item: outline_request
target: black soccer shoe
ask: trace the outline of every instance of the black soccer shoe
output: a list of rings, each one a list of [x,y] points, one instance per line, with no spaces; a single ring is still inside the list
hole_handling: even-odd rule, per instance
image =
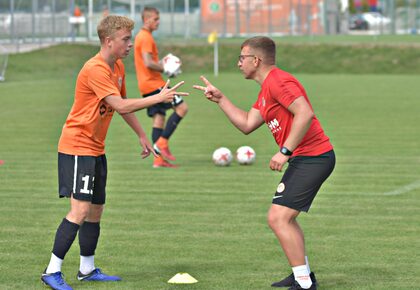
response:
[[[292,272],[291,274],[282,280],[277,282],[272,283],[271,286],[274,287],[290,287],[293,283],[295,280],[294,275]]]
[[[291,287],[295,281],[294,275],[292,272],[289,276],[280,281],[276,282],[275,282],[270,286],[275,287]],[[314,272],[311,272],[310,275],[311,280],[313,284],[317,284],[316,278]]]
[[[290,288],[287,289],[290,290],[316,290],[317,288],[316,284],[314,283],[312,283],[311,287],[307,289],[302,288],[297,281],[294,281]]]

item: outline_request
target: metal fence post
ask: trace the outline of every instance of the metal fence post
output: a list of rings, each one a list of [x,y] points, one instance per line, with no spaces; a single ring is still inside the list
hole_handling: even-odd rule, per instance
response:
[[[236,23],[235,32],[236,36],[239,36],[240,34],[240,12],[238,0],[235,0],[235,25]]]
[[[93,0],[89,0],[88,3],[88,15],[87,19],[88,23],[88,27],[87,40],[90,41],[92,37],[93,33]]]
[[[228,10],[227,5],[227,0],[224,0],[223,3],[223,29],[222,33],[224,37],[226,37],[227,31],[227,8]]]
[[[189,39],[190,37],[190,25],[189,21],[190,13],[189,0],[184,0],[184,6],[185,24],[185,32],[184,37],[185,39]]]
[[[174,21],[174,9],[175,11],[174,4],[174,0],[170,0],[170,21],[171,25],[170,30],[171,32],[171,36],[172,38],[175,32],[174,29],[175,28]]]
[[[272,30],[272,1],[270,0],[268,0],[268,8],[269,6],[268,11],[268,35],[271,36],[273,31]]]
[[[418,19],[417,21],[418,15],[418,11],[420,7],[420,0],[418,0],[416,1],[415,14],[414,20],[415,22],[415,34],[419,33],[418,32]]]
[[[32,38],[32,42],[35,43],[35,39],[36,29],[35,30],[36,24],[35,18],[36,12],[37,2],[36,0],[32,0],[32,8],[31,12],[32,28],[31,26],[32,34],[31,32]]]
[[[10,28],[11,42],[14,43],[16,42],[15,27],[14,28],[15,23],[14,18],[14,0],[10,0],[9,5],[10,3],[10,9],[11,19]]]
[[[56,0],[52,0],[52,7],[51,11],[52,15],[51,14],[52,18],[52,40],[53,44],[55,42],[56,28],[56,21],[55,17],[56,11]]]
[[[75,7],[75,3],[74,1],[76,0],[70,0],[70,5],[69,10],[70,8],[69,15],[70,17],[73,16],[74,11]],[[72,42],[75,42],[75,26],[72,24],[70,24],[71,28],[71,36]]]

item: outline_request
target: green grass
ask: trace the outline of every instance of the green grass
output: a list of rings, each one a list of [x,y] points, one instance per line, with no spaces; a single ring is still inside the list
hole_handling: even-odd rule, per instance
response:
[[[416,75],[420,74],[420,65],[418,36],[378,36],[376,41],[371,36],[347,37],[338,36],[332,37],[289,37],[275,38],[277,45],[277,62],[279,66],[288,71],[296,73],[323,74],[409,74]],[[97,52],[97,45],[78,45],[62,44],[46,49],[10,56],[9,67],[6,73],[6,78],[11,81],[16,81],[21,78],[34,80],[60,76],[75,77],[85,61]],[[183,70],[187,72],[202,73],[211,73],[213,69],[213,46],[207,44],[204,39],[187,40],[173,39],[163,43],[159,41],[160,56],[170,52],[179,56],[183,62]],[[240,53],[240,45],[245,39],[221,39],[219,49],[219,67],[221,72],[237,72],[237,60]],[[135,73],[132,52],[125,62],[127,73]]]
[[[171,142],[172,150],[181,166],[178,170],[152,169],[150,158],[142,161],[136,138],[120,116],[115,115],[107,139],[107,153],[109,169],[107,206],[103,217],[101,237],[95,262],[107,272],[122,275],[124,282],[112,284],[85,284],[77,282],[75,277],[79,261],[77,241],[66,257],[63,269],[68,282],[77,289],[270,289],[270,283],[289,274],[290,270],[278,243],[266,224],[266,214],[281,174],[271,172],[268,167],[269,159],[277,150],[268,129],[264,127],[246,137],[233,128],[216,106],[194,91],[187,99],[190,109],[189,115],[180,125]],[[334,145],[337,156],[337,165],[333,174],[320,191],[309,214],[302,214],[299,220],[305,232],[310,262],[322,289],[417,289],[420,282],[419,276],[420,188],[414,188],[398,195],[385,194],[420,181],[419,84],[417,75],[378,75],[296,74],[307,90],[318,117]],[[53,65],[32,76],[14,69],[10,72],[11,80],[0,84],[2,111],[0,115],[0,158],[6,162],[0,166],[0,289],[43,289],[39,277],[48,262],[56,228],[68,210],[68,200],[57,198],[57,143],[61,129],[71,105],[76,73],[68,68],[58,72]],[[248,110],[258,93],[257,83],[243,80],[239,73],[222,73],[217,79],[207,72],[208,78],[221,88],[239,106]],[[225,146],[233,150],[242,145],[250,145],[257,151],[257,162],[251,166],[215,167],[210,160],[214,148]],[[196,285],[175,286],[165,282],[178,272],[188,272],[200,281]],[[192,92],[191,85],[198,82],[198,73],[185,73],[178,78],[186,81],[185,90]],[[130,73],[127,78],[129,97],[138,96],[134,75]],[[150,134],[150,120],[143,110],[137,114],[146,130]],[[28,63],[34,63],[41,52],[26,55]]]

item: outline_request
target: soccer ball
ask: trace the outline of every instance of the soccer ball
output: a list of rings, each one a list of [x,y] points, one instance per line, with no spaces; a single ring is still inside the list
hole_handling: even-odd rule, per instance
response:
[[[181,69],[180,69],[182,64],[181,60],[176,56],[170,53],[169,52],[162,60],[163,67],[164,69],[164,73],[170,77],[174,77],[181,73]]]
[[[249,146],[242,146],[238,148],[236,152],[236,159],[239,164],[244,165],[249,165],[254,163],[255,162],[256,154],[254,150]]]
[[[229,166],[231,163],[233,158],[232,155],[231,151],[227,148],[225,147],[221,147],[217,149],[213,152],[212,159],[215,165],[220,166]]]

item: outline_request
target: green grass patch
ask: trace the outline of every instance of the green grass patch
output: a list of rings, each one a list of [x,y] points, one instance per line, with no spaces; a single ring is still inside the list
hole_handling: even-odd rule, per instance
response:
[[[186,80],[184,89],[193,93],[186,98],[190,108],[189,115],[181,123],[171,142],[171,148],[181,166],[178,170],[153,169],[151,158],[142,161],[137,140],[131,130],[116,113],[106,142],[109,170],[107,203],[102,223],[102,231],[96,258],[96,264],[108,273],[122,275],[122,283],[98,284],[79,283],[75,278],[79,261],[77,241],[67,255],[63,268],[67,281],[76,289],[270,289],[270,283],[289,274],[290,269],[276,239],[266,224],[266,212],[282,174],[270,172],[268,162],[277,149],[268,129],[264,127],[246,137],[232,127],[217,107],[190,87],[199,81],[197,73],[183,73],[177,80]],[[311,266],[317,274],[321,289],[416,289],[420,282],[417,274],[420,264],[417,255],[419,251],[420,189],[414,185],[420,180],[419,136],[417,127],[420,122],[418,111],[420,104],[418,75],[296,74],[307,90],[317,115],[335,147],[337,158],[336,170],[319,193],[309,214],[302,214],[299,219],[305,233]],[[0,167],[0,251],[0,280],[2,289],[42,289],[39,277],[48,262],[56,229],[68,210],[68,200],[57,198],[57,144],[61,129],[72,103],[75,77],[77,73],[68,68],[59,70],[52,65],[30,79],[20,71],[10,70],[10,80],[0,84],[3,111],[0,115],[0,159],[5,161]],[[259,89],[255,82],[243,80],[240,73],[223,73],[219,77],[207,76],[242,108],[247,109],[253,104]],[[230,167],[220,168],[212,165],[211,156],[214,149],[223,145],[233,150],[242,145],[250,145],[257,152],[257,162],[251,166],[240,166],[234,163]],[[200,281],[196,285],[174,286],[165,282],[178,272],[188,272]],[[128,96],[138,96],[134,73],[128,73],[127,80]],[[150,136],[151,121],[142,110],[136,114]],[[39,54],[25,55],[27,63],[37,63]],[[402,191],[397,195],[385,195],[396,190]]]
[[[407,40],[412,38],[395,37],[393,42],[391,37],[381,36],[378,41],[370,41],[351,37],[343,39],[338,37],[309,39],[303,37],[291,38],[293,37],[275,38],[277,45],[277,62],[278,66],[293,73],[326,74],[420,74],[420,64],[419,51],[420,47]],[[17,81],[25,79],[35,80],[48,78],[75,77],[84,62],[98,52],[98,45],[78,44],[63,44],[49,48],[27,53],[11,55],[6,77],[10,81]],[[190,73],[208,73],[213,72],[213,46],[208,44],[202,39],[181,42],[180,40],[174,39],[164,43],[159,42],[160,56],[172,52],[183,60],[183,71]],[[237,60],[240,53],[240,45],[244,39],[221,39],[219,50],[219,68],[221,72],[237,72]],[[134,73],[133,53],[125,61],[127,73]]]

